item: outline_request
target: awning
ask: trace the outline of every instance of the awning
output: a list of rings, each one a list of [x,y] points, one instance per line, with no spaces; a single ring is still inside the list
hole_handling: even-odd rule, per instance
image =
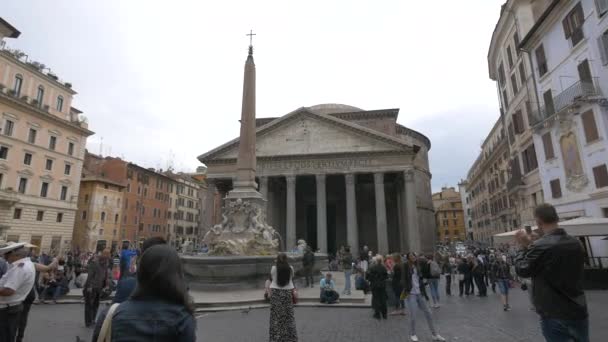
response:
[[[569,235],[576,236],[608,236],[608,218],[582,217],[560,222],[559,227],[564,229]],[[514,231],[503,233],[493,235],[494,244],[511,243],[515,243],[514,236],[518,230],[514,230]],[[537,230],[536,225],[531,230]]]

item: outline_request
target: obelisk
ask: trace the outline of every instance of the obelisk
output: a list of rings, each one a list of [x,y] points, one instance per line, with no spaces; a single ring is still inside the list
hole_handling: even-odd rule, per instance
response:
[[[257,191],[257,184],[255,180],[256,172],[256,82],[256,73],[253,55],[253,47],[250,39],[249,51],[244,70],[244,77],[240,134],[236,178],[234,181],[233,188],[227,195],[227,199],[235,199],[240,198],[244,200],[249,199],[254,199],[259,200],[263,199],[262,195]],[[255,34],[250,33],[250,38]]]

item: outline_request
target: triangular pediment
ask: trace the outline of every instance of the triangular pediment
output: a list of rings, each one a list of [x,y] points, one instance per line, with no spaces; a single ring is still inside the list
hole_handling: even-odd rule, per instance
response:
[[[267,157],[330,154],[400,151],[411,151],[412,146],[402,140],[332,116],[311,112],[302,108],[257,128],[256,134],[256,157]],[[239,140],[235,139],[199,157],[202,162],[221,159],[237,159]]]

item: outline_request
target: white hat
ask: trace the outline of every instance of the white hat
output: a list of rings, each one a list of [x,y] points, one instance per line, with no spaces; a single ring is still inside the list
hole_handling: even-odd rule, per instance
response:
[[[25,247],[26,243],[22,242],[23,243],[20,243],[9,242],[2,245],[0,245],[0,255],[3,255],[7,253],[23,247]]]

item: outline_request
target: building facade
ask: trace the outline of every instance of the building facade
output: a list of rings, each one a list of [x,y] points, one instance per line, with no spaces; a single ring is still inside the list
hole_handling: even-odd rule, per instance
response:
[[[175,181],[175,191],[171,191],[170,197],[169,224],[170,239],[172,244],[177,247],[187,244],[191,247],[195,249],[199,247],[202,240],[203,230],[200,223],[202,218],[203,198],[203,187],[201,182],[187,174],[167,172],[166,175]]]
[[[8,49],[5,38],[18,38],[19,32],[0,18],[0,113],[1,117],[0,130],[0,236],[8,240],[29,242],[40,247],[42,251],[57,253],[63,252],[70,249],[76,212],[79,187],[87,137],[93,134],[77,109],[70,107],[75,93],[70,83],[63,82],[40,63],[32,61],[22,51]]]
[[[459,188],[459,193],[461,198],[461,202],[463,211],[463,215],[465,227],[466,241],[473,241],[473,228],[472,213],[472,209],[470,203],[470,197],[468,191],[468,184],[467,180],[460,180],[462,181],[458,184]]]
[[[76,216],[73,234],[73,248],[85,252],[99,252],[107,247],[115,252],[121,245],[121,234],[123,195],[125,185],[106,178],[90,174],[85,171],[81,180],[80,189],[78,200],[78,214]]]
[[[466,238],[465,222],[463,208],[460,193],[456,191],[453,187],[448,188],[444,187],[441,191],[432,195],[432,199],[435,212],[435,217],[437,229],[437,241],[441,243],[463,242]]]
[[[536,105],[536,99],[533,95],[534,79],[529,58],[520,50],[519,46],[522,39],[532,26],[536,16],[535,12],[544,7],[549,1],[539,0],[531,1],[509,0],[501,7],[501,14],[492,36],[488,54],[489,77],[496,82],[497,90],[499,96],[501,120],[505,130],[509,153],[508,157],[509,163],[507,178],[508,199],[516,214],[508,226],[512,228],[521,227],[534,224],[533,210],[538,204],[543,202],[543,192],[536,154],[537,150],[532,134],[532,128],[534,109]]]
[[[103,157],[87,154],[86,168],[91,173],[108,179],[114,182],[125,185],[122,208],[120,237],[122,241],[128,241],[135,245],[140,245],[146,238],[157,236],[170,240],[169,222],[170,200],[170,193],[175,190],[176,181],[153,169],[147,169],[119,158],[109,157]]]
[[[336,252],[342,245],[349,245],[356,252],[364,245],[382,253],[412,250],[430,252],[434,250],[436,236],[430,183],[431,175],[428,162],[429,139],[417,132],[397,124],[398,109],[365,111],[351,106],[331,104],[304,107],[278,118],[257,119],[256,146],[259,191],[267,201],[267,222],[281,234],[283,249],[290,250],[294,248],[298,239],[305,239],[313,248],[326,252]],[[208,194],[218,193],[214,198],[224,198],[226,193],[232,189],[232,181],[235,175],[238,138],[198,157],[207,167]],[[216,224],[221,218],[221,213],[208,211]],[[219,203],[212,206],[218,210]]]

